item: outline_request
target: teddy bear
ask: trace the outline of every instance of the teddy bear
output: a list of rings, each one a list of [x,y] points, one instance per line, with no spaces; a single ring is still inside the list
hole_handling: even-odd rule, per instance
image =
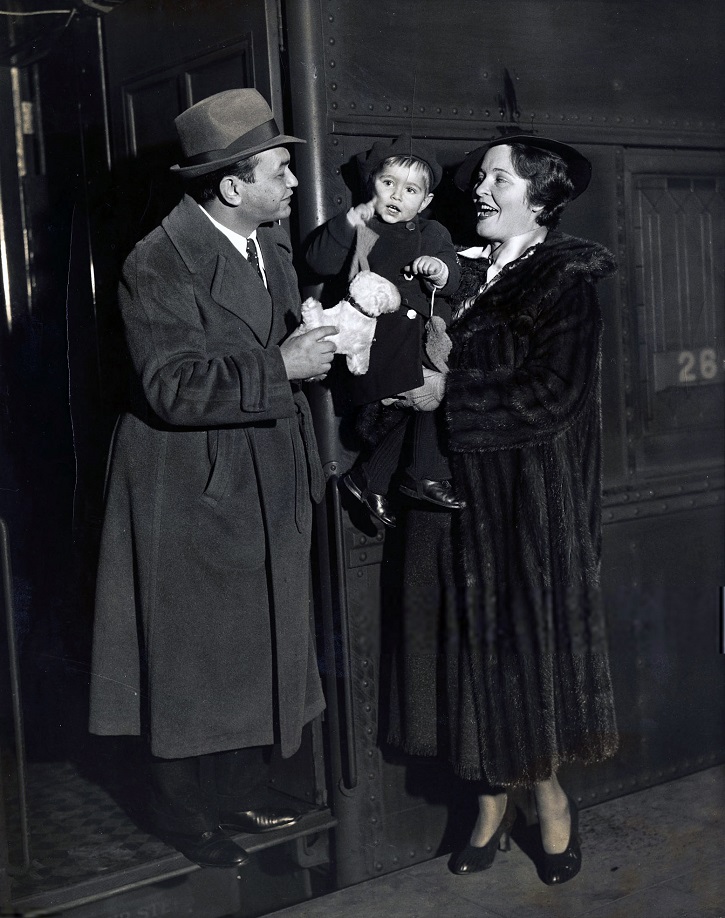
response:
[[[362,270],[350,281],[347,295],[334,307],[323,309],[319,301],[311,297],[302,303],[302,324],[298,331],[302,332],[326,325],[335,325],[339,331],[329,339],[336,344],[336,353],[345,355],[348,368],[354,375],[363,375],[368,371],[370,349],[375,333],[377,317],[382,314],[396,311],[400,305],[400,293],[394,284],[370,270]]]

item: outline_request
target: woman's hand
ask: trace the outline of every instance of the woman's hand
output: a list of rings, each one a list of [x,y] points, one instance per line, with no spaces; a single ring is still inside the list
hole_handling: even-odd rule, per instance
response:
[[[410,408],[417,411],[434,411],[440,404],[444,395],[446,380],[446,373],[424,367],[423,372],[424,381],[422,385],[414,389],[408,391],[397,397],[383,400],[384,405],[395,405],[402,408]]]

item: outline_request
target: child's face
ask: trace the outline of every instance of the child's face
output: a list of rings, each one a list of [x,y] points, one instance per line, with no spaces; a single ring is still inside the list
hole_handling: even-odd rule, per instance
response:
[[[384,163],[374,179],[372,201],[376,214],[386,223],[409,222],[432,201],[433,194],[428,193],[424,169],[416,165],[408,167]]]

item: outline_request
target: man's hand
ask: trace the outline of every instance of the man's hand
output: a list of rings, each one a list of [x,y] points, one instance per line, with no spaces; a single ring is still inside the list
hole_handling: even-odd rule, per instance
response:
[[[404,272],[411,275],[418,274],[424,277],[426,281],[435,287],[440,288],[444,287],[448,280],[449,270],[446,264],[435,256],[418,256],[409,266],[404,267]]]
[[[329,336],[335,335],[338,330],[335,326],[321,326],[305,332],[296,331],[281,344],[280,348],[288,379],[298,381],[324,377],[330,369],[336,349],[335,344],[329,340]]]
[[[360,225],[365,225],[371,220],[375,213],[374,204],[374,200],[352,207],[347,213],[347,219],[352,226],[356,227]]]

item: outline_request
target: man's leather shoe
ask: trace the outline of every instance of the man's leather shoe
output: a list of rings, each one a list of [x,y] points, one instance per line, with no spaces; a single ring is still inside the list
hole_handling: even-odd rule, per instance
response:
[[[400,487],[401,492],[416,499],[428,502],[448,510],[458,510],[465,507],[465,501],[457,499],[449,480],[434,480],[426,479],[414,480],[408,477]]]
[[[385,496],[368,490],[364,474],[360,469],[354,469],[341,478],[342,483],[352,495],[364,505],[374,517],[378,519],[385,525],[391,528],[396,526],[396,519],[389,507],[388,502]]]
[[[164,838],[191,861],[203,867],[226,868],[243,866],[248,860],[247,853],[221,830],[221,826],[197,835],[191,835],[171,833],[166,834]]]
[[[299,820],[300,814],[290,809],[282,809],[260,808],[243,811],[223,814],[220,820],[221,826],[228,831],[243,833],[256,833],[267,832],[291,826]]]

